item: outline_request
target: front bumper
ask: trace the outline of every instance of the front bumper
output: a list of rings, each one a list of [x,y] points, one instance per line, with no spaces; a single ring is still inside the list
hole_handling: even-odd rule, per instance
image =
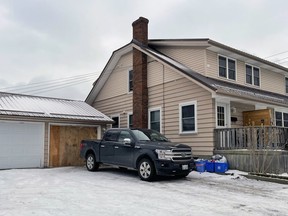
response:
[[[157,175],[168,176],[172,176],[181,175],[189,173],[194,169],[195,169],[195,163],[193,159],[189,161],[178,162],[163,160],[156,160],[155,163],[155,167]]]

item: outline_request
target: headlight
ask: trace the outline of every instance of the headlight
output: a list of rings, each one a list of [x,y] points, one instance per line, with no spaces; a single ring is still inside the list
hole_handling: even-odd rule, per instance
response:
[[[172,158],[172,154],[171,150],[166,150],[156,149],[155,151],[158,155],[158,159],[163,160],[171,160]]]

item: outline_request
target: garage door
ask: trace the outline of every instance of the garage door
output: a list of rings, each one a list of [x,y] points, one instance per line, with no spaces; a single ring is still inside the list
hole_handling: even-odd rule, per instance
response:
[[[44,123],[15,122],[9,121],[0,121],[0,169],[15,168],[26,168],[43,167],[44,163]]]
[[[50,138],[49,165],[50,167],[73,166],[84,165],[83,161],[80,157],[80,143],[82,139],[97,139],[97,127],[73,126],[62,126],[52,125],[50,128]]]

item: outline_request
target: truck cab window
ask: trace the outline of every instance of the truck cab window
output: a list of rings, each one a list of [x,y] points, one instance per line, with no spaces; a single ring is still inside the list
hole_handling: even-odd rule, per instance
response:
[[[117,141],[118,136],[119,132],[118,131],[114,131],[112,130],[107,132],[106,133],[104,139],[104,141]]]

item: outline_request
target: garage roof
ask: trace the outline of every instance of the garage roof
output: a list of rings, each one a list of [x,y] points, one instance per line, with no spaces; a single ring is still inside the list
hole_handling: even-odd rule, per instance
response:
[[[113,122],[110,118],[100,112],[86,103],[82,101],[69,100],[65,99],[53,98],[16,94],[0,92],[0,115],[16,116],[35,117],[53,118],[62,119],[81,120],[94,121],[109,122]]]

